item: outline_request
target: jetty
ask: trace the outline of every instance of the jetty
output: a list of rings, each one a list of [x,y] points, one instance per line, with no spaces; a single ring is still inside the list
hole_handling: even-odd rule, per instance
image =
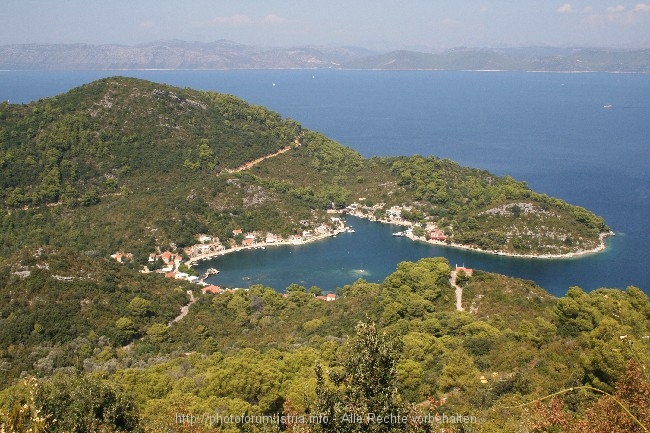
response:
[[[209,277],[213,275],[217,275],[220,271],[214,268],[208,268],[204,274],[200,279],[200,281],[204,281]]]

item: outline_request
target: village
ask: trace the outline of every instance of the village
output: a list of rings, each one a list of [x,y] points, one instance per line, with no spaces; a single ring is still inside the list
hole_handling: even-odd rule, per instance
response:
[[[424,226],[420,223],[414,223],[403,217],[403,212],[411,212],[415,208],[405,205],[395,206],[385,209],[385,204],[381,203],[370,206],[353,203],[345,208],[342,212],[353,216],[379,222],[403,226],[407,227],[406,230],[394,233],[394,236],[404,236],[413,240],[422,241],[443,245],[448,245],[448,237],[443,230],[434,223],[429,221]]]
[[[174,252],[168,250],[149,253],[148,262],[140,272],[145,273],[158,273],[167,278],[187,281],[199,285],[203,294],[214,294],[231,293],[237,290],[248,290],[244,288],[225,288],[205,282],[209,277],[219,273],[218,269],[210,268],[201,276],[192,268],[197,262],[248,249],[264,249],[268,247],[284,245],[299,245],[324,239],[345,232],[355,232],[346,226],[342,215],[350,215],[375,221],[407,227],[405,231],[395,232],[393,236],[404,236],[414,240],[440,244],[447,244],[447,234],[433,223],[429,222],[423,227],[420,223],[412,223],[403,217],[403,212],[410,212],[414,209],[409,206],[393,206],[387,209],[383,203],[367,206],[357,203],[353,203],[341,210],[329,210],[329,222],[317,224],[306,219],[299,222],[303,229],[300,233],[285,237],[270,232],[248,231],[238,229],[232,230],[232,237],[224,241],[214,236],[199,233],[195,235],[197,243]],[[132,254],[118,252],[110,256],[120,263],[132,259]],[[325,301],[336,301],[336,293],[314,296]]]
[[[232,237],[223,242],[219,238],[205,234],[196,234],[197,243],[176,252],[167,250],[150,253],[148,258],[148,262],[140,272],[145,273],[158,273],[167,278],[187,281],[201,286],[202,294],[213,294],[232,293],[238,290],[249,290],[245,288],[225,288],[208,283],[204,280],[213,275],[217,275],[219,271],[213,268],[209,268],[204,275],[200,276],[191,267],[198,262],[223,255],[249,249],[263,249],[273,246],[306,244],[348,231],[352,231],[339,216],[330,216],[330,224],[321,224],[315,225],[309,220],[299,221],[304,230],[299,234],[295,234],[285,238],[273,233],[264,233],[255,231],[247,232],[241,229],[232,230]],[[132,254],[118,252],[110,256],[118,262],[122,263],[133,258]],[[328,293],[314,297],[319,300],[332,301],[336,300],[336,294]]]

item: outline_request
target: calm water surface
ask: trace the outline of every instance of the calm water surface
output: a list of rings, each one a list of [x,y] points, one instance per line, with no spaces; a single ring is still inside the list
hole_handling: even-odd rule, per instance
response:
[[[304,246],[268,248],[225,256],[212,263],[222,271],[214,282],[240,286],[259,282],[281,290],[294,281],[307,286],[316,285],[330,290],[360,278],[380,282],[400,261],[429,256],[446,256],[450,262],[533,280],[553,293],[562,295],[571,284],[590,290],[599,287],[623,287],[633,284],[650,293],[650,229],[650,169],[650,76],[637,74],[607,74],[497,73],[424,71],[93,71],[89,72],[0,72],[0,100],[22,103],[60,93],[78,85],[109,75],[129,75],[174,85],[234,94],[252,103],[263,105],[299,121],[303,126],[321,132],[365,155],[435,155],[526,181],[534,189],[587,208],[603,216],[618,235],[609,241],[607,252],[577,259],[559,260],[531,260],[507,258],[421,244],[390,236],[393,227],[360,220],[349,221],[358,232]]]

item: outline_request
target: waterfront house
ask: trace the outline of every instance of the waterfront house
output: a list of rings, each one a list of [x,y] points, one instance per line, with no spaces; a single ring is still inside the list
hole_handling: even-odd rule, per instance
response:
[[[446,241],[447,237],[442,230],[438,229],[434,229],[429,232],[429,238],[430,240],[439,241]]]
[[[315,230],[317,234],[321,235],[325,235],[330,233],[330,228],[325,225],[319,225]]]
[[[467,268],[463,265],[464,266],[460,266],[456,265],[455,270],[457,272],[462,271],[460,270],[464,271],[466,275],[471,277],[473,273],[473,269],[469,268]]]
[[[219,294],[223,293],[223,289],[222,289],[218,286],[213,285],[209,285],[209,286],[202,287],[201,290],[203,294],[209,293],[214,294]]]

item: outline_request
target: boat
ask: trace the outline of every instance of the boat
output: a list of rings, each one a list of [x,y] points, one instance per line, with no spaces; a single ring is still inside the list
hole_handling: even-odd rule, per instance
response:
[[[405,236],[405,232],[399,231],[401,232],[398,232],[392,233],[392,236]]]
[[[603,108],[608,109],[614,108],[613,107],[613,105],[611,104],[607,104],[603,106]]]

